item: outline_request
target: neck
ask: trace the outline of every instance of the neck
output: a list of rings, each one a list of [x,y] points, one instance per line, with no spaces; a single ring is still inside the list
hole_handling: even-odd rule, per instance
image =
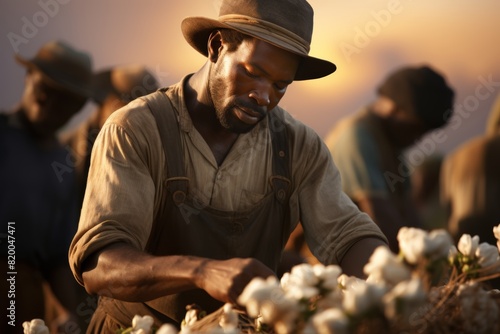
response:
[[[238,137],[238,134],[231,131],[223,127],[217,117],[211,95],[209,91],[209,79],[211,67],[210,62],[207,62],[202,68],[191,76],[186,82],[184,88],[185,103],[194,126],[201,135],[212,151],[216,160],[219,165],[223,162],[230,149]]]
[[[190,76],[186,82],[184,87],[185,97],[185,102],[188,109],[189,113],[195,112],[198,110],[214,110],[213,103],[209,90],[209,81],[210,69],[211,67],[210,62],[207,61],[203,67],[199,70]]]

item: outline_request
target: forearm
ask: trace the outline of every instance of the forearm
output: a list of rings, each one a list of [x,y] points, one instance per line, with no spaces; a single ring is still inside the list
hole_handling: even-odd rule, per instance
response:
[[[88,293],[107,296],[117,299],[132,302],[146,301],[167,295],[198,288],[206,291],[212,297],[223,302],[236,303],[238,297],[249,282],[256,277],[267,277],[275,274],[274,272],[258,260],[250,258],[234,258],[226,260],[217,260],[188,256],[154,256],[141,252],[126,244],[115,244],[94,255],[84,263],[82,277]]]
[[[195,281],[197,268],[201,268],[205,259],[183,256],[168,256],[158,257],[147,254],[125,244],[114,244],[87,259],[83,267],[83,278],[86,290],[91,294],[103,295],[126,301],[147,301],[165,295],[176,293],[197,287]]]
[[[366,238],[358,241],[352,246],[349,249],[342,259],[340,263],[341,268],[346,275],[350,275],[355,276],[361,278],[365,278],[366,276],[363,271],[365,265],[376,248],[380,246],[388,246],[385,242],[380,239],[372,238]]]

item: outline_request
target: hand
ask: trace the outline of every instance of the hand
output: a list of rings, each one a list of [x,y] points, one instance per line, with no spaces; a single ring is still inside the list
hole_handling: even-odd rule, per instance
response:
[[[261,262],[255,259],[250,258],[242,259],[241,257],[222,261],[214,260],[207,260],[200,266],[197,277],[197,285],[214,298],[222,302],[236,304],[239,296],[248,283],[255,277],[260,277],[265,278],[276,275],[273,271]]]

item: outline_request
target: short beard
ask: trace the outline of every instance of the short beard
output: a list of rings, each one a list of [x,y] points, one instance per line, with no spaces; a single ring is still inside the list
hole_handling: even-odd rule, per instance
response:
[[[224,106],[224,102],[225,100],[222,95],[226,88],[224,80],[217,75],[218,74],[217,67],[214,67],[212,75],[209,79],[208,87],[217,118],[222,127],[234,133],[241,134],[250,132],[254,127],[254,125],[245,124],[234,118],[233,114],[231,112],[232,109],[236,107],[236,105],[233,100],[228,105]]]

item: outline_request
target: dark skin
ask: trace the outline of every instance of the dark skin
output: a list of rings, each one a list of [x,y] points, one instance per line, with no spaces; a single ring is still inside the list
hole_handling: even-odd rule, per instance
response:
[[[67,123],[71,117],[79,111],[86,102],[87,98],[82,96],[77,95],[63,88],[56,85],[38,70],[33,68],[28,70],[26,75],[24,92],[19,105],[13,111],[18,113],[23,123],[38,140],[42,142],[53,140],[57,130]]]
[[[222,163],[240,133],[248,132],[274,108],[285,94],[287,86],[292,83],[300,60],[297,56],[264,42],[254,39],[245,40],[234,52],[227,52],[228,46],[218,31],[210,36],[208,44],[209,55],[206,64],[190,77],[185,87],[185,101],[194,125],[210,147],[218,164]],[[115,244],[105,248],[84,262],[83,279],[88,293],[105,295],[127,301],[143,301],[196,288],[203,289],[214,298],[223,302],[235,303],[246,285],[255,277],[268,277],[276,274],[256,258],[235,258],[223,261],[189,256],[152,256],[124,244]],[[362,267],[376,246],[385,244],[377,239],[366,239],[355,244],[344,258],[342,265],[346,273],[362,275]]]

